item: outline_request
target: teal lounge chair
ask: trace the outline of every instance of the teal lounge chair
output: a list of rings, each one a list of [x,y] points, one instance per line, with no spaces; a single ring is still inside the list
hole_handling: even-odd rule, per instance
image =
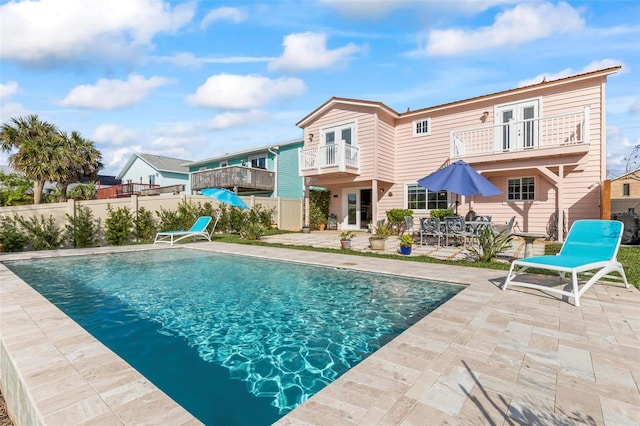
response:
[[[159,243],[170,243],[171,245],[185,238],[193,237],[194,239],[199,237],[211,241],[211,235],[206,231],[213,217],[208,216],[200,216],[189,230],[185,231],[166,231],[157,233],[155,239],[154,244]]]
[[[603,220],[578,220],[573,224],[561,249],[557,255],[536,256],[513,261],[507,277],[502,287],[505,291],[509,285],[538,289],[564,295],[568,297],[574,297],[575,306],[580,306],[580,297],[595,283],[604,277],[615,278],[607,275],[612,272],[619,273],[627,288],[629,287],[622,265],[616,259],[623,231],[623,223],[619,221]],[[566,274],[570,274],[572,289],[568,291],[527,282],[515,281],[516,277],[524,272],[529,268],[536,268],[557,271],[562,279]],[[585,276],[591,277],[586,281],[581,278]],[[579,289],[579,281],[585,282]],[[580,273],[581,279],[577,278]]]

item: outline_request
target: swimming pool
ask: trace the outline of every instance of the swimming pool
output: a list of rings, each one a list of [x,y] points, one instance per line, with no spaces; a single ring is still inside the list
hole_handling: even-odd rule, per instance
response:
[[[6,262],[6,266],[58,306],[206,424],[268,424],[276,420],[458,292],[464,287],[417,280],[184,249],[135,252],[97,256]]]

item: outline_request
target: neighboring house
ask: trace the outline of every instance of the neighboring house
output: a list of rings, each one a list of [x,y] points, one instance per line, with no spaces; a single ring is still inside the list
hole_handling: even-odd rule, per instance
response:
[[[115,178],[122,181],[121,185],[105,188],[98,191],[98,198],[107,198],[124,197],[136,194],[156,195],[160,193],[183,193],[189,182],[189,168],[183,165],[191,160],[174,158],[141,153],[133,154],[123,168]]]
[[[394,208],[408,208],[414,210],[414,217],[427,217],[431,209],[455,208],[456,194],[430,192],[417,185],[417,180],[458,159],[463,159],[504,192],[500,195],[489,197],[460,197],[459,213],[463,215],[471,208],[478,214],[492,215],[494,222],[503,223],[515,215],[517,231],[542,233],[562,241],[562,232],[557,235],[556,217],[566,217],[565,230],[575,219],[600,218],[600,184],[606,177],[605,85],[607,76],[618,71],[619,66],[573,76],[413,111],[398,113],[381,102],[333,97],[297,123],[304,131],[304,148],[300,154],[300,174],[311,179],[311,184],[328,188],[332,194],[330,212],[336,214],[343,229],[365,229],[369,223],[384,218],[387,210]]]
[[[611,180],[610,192],[611,204],[611,213],[617,213],[640,214],[640,169],[637,169]]]
[[[299,175],[298,154],[303,145],[303,139],[298,139],[292,141],[280,143],[192,162],[185,164],[191,172],[190,192],[195,192],[207,187],[226,188],[242,195],[254,195],[300,199],[303,198],[303,178]]]

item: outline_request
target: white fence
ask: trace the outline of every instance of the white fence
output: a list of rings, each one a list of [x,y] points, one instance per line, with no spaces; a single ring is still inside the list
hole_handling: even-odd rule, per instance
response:
[[[106,200],[96,200],[80,201],[70,200],[65,203],[52,203],[46,204],[0,207],[0,216],[11,216],[17,215],[26,219],[33,217],[39,218],[43,215],[46,219],[52,216],[61,229],[67,222],[67,214],[73,217],[76,205],[90,208],[94,217],[103,223],[108,216],[107,206],[111,205],[113,210],[123,207],[128,207],[135,216],[141,207],[152,212],[163,210],[177,210],[178,203],[183,202],[203,203],[208,202],[212,203],[214,208],[218,207],[217,202],[205,196],[199,195],[165,195],[163,196],[151,196],[110,199]],[[275,198],[250,196],[241,198],[251,207],[261,205],[266,209],[275,208],[274,222],[279,229],[295,231],[302,229],[303,211],[303,200],[297,199]]]

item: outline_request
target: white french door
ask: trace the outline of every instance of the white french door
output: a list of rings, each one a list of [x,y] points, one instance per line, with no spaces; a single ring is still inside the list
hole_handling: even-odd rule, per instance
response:
[[[366,203],[370,203],[372,201],[365,201],[365,205],[362,204],[362,195],[364,191],[371,188],[357,187],[359,188],[344,188],[342,191],[342,228],[346,230],[357,230],[361,229],[363,213],[362,212],[372,207]],[[368,222],[364,222],[365,226]]]
[[[506,105],[497,106],[495,114],[495,123],[501,126],[496,129],[496,150],[501,151],[518,150],[532,148],[538,146],[539,136],[539,128],[538,124],[539,112],[539,100],[532,100],[524,102]]]

